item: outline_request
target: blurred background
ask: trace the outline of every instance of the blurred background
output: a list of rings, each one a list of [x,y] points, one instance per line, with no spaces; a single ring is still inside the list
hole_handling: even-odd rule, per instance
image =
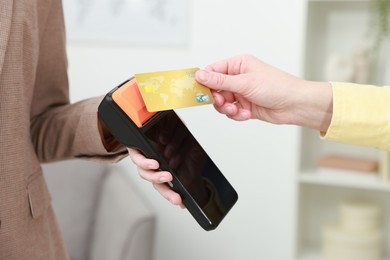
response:
[[[239,194],[238,202],[216,230],[207,232],[202,229],[187,211],[173,206],[160,196],[149,183],[141,179],[130,159],[126,158],[118,164],[109,166],[77,161],[45,165],[46,174],[64,233],[75,233],[64,234],[69,250],[79,250],[72,259],[129,259],[117,252],[117,258],[104,257],[97,247],[103,252],[116,251],[115,245],[149,251],[149,256],[141,256],[131,259],[176,260],[222,259],[227,260],[248,259],[295,259],[299,260],[324,259],[365,259],[369,260],[384,259],[389,249],[390,229],[388,224],[390,191],[388,180],[388,154],[372,149],[339,145],[320,140],[319,133],[293,126],[277,126],[258,121],[235,122],[217,113],[211,105],[175,110]],[[70,87],[72,103],[93,96],[103,95],[136,73],[205,66],[215,61],[240,54],[252,54],[266,62],[295,75],[312,80],[331,80],[384,85],[389,84],[387,24],[388,4],[380,5],[369,0],[298,0],[292,1],[234,0],[63,0],[67,27]],[[85,216],[89,204],[82,201],[97,196],[103,198],[104,185],[90,179],[95,172],[120,172],[125,175],[130,187],[145,205],[142,209],[153,221],[141,245],[132,244],[138,237],[127,234],[127,239],[104,241],[115,228],[106,227],[99,231],[88,231],[83,247],[95,248],[93,252],[80,252],[81,243],[76,243],[75,222],[81,225],[79,219],[101,225],[105,222],[117,222],[121,231],[127,226],[126,218],[116,221],[113,215],[122,213],[103,209],[103,220],[92,216],[90,221]],[[77,177],[80,171],[86,174],[85,182],[89,190],[94,184],[97,188],[86,195],[86,189],[79,185],[66,184],[63,175],[70,171]],[[132,215],[133,201],[124,193],[106,204],[122,204],[129,208],[126,214]],[[79,201],[78,214],[63,208],[64,196]],[[336,155],[342,161],[341,165],[319,164],[319,159],[325,158],[329,155]],[[345,167],[353,159],[373,165],[369,170]],[[352,235],[343,229],[352,219],[366,219],[350,227]],[[97,246],[89,244],[99,232],[103,232]],[[349,241],[339,249],[336,245],[341,241]],[[327,226],[333,222],[333,230]],[[369,258],[356,258],[363,255]]]

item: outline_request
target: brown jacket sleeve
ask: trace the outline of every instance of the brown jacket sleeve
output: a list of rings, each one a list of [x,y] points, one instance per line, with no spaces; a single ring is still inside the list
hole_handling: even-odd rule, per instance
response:
[[[82,101],[74,104],[70,104],[48,109],[43,113],[33,118],[31,126],[32,139],[39,159],[43,162],[47,162],[72,158],[72,157],[79,158],[110,162],[117,162],[127,155],[127,151],[124,147],[111,151],[107,151],[103,144],[104,141],[99,132],[98,123],[97,108],[102,98],[98,97]]]
[[[91,98],[74,104],[70,104],[69,97],[67,71],[66,44],[63,15],[60,1],[53,1],[50,12],[47,12],[47,17],[41,17],[38,26],[40,41],[40,47],[37,56],[37,66],[35,78],[34,90],[32,95],[30,116],[31,126],[31,138],[40,161],[44,162],[48,162],[72,158],[86,158],[112,162],[116,162],[126,156],[127,150],[123,147],[116,151],[107,151],[104,146],[98,128],[97,109],[102,97]]]

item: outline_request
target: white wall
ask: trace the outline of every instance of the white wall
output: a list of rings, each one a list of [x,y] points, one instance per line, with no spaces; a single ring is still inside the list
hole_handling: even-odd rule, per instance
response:
[[[278,260],[293,259],[295,209],[294,204],[295,195],[294,178],[297,154],[297,128],[290,126],[275,126],[258,121],[244,122],[234,122],[217,113],[211,105],[194,108],[182,109],[177,111],[195,136],[239,193],[239,201],[216,231],[204,232],[192,218],[188,212],[172,206],[161,197],[150,184],[140,179],[129,159],[120,163],[122,167],[126,168],[136,184],[148,199],[158,215],[158,228],[155,247],[155,260],[196,260],[203,259],[246,260],[257,259]],[[304,1],[226,0],[196,0],[191,3],[190,29],[188,46],[177,48],[154,46],[148,46],[81,44],[70,44],[68,49],[71,92],[71,99],[75,101],[95,95],[102,95],[135,73],[142,72],[192,67],[202,67],[216,60],[243,53],[251,53],[276,66],[295,74],[301,74],[301,59],[304,28]]]

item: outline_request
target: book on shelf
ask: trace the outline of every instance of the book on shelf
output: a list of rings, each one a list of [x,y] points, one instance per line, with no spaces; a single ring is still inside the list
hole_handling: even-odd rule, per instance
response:
[[[350,173],[361,174],[368,174],[377,176],[380,180],[385,181],[390,183],[390,152],[381,152],[381,156],[378,160],[352,156],[346,155],[333,154],[321,156],[316,162],[316,166],[320,169],[340,170],[345,171]]]

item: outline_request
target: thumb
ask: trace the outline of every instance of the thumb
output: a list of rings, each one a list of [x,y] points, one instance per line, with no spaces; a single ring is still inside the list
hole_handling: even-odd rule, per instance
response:
[[[206,70],[198,70],[195,75],[196,80],[201,84],[207,87],[215,90],[219,90],[232,91],[238,86],[238,79],[231,75],[228,75]]]

